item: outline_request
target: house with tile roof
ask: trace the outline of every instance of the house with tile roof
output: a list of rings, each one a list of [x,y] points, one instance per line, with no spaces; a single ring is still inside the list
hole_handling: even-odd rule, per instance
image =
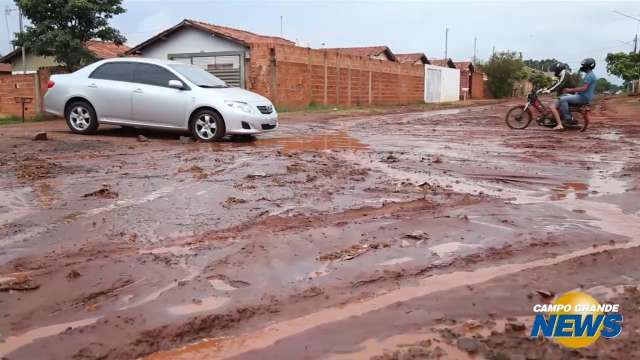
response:
[[[0,58],[0,63],[9,65],[13,73],[36,73],[40,68],[47,67],[56,67],[61,65],[52,57],[41,56],[33,54],[27,51],[24,66],[22,62],[21,48],[20,47]],[[105,42],[96,40],[92,40],[85,43],[86,48],[94,53],[98,59],[107,59],[121,56],[130,49],[125,45],[117,45],[112,42]]]
[[[431,65],[449,68],[457,69],[456,65],[455,64],[451,58],[447,58],[449,59],[431,59],[429,60]]]
[[[294,42],[280,37],[257,34],[249,31],[222,26],[189,19],[185,19],[178,24],[155,35],[130,49],[126,54],[151,58],[166,59],[183,62],[199,66],[233,86],[246,88],[246,70],[251,57],[251,46],[264,44],[296,46]]]
[[[323,48],[323,50],[334,51],[350,55],[361,56],[379,60],[396,62],[397,60],[396,55],[391,51],[389,47],[382,45],[377,46],[359,47],[333,48]]]

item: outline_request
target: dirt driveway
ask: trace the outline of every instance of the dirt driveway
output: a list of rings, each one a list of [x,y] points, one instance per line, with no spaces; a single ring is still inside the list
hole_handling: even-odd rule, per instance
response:
[[[613,97],[594,107],[592,127],[585,133],[547,131],[536,126],[523,131],[509,130],[502,120],[509,103],[448,110],[343,117],[294,115],[285,117],[278,132],[250,141],[236,140],[213,144],[180,142],[178,134],[146,132],[140,142],[136,131],[105,127],[95,137],[72,135],[61,121],[0,127],[0,356],[9,359],[128,359],[148,356],[152,359],[303,359],[330,358],[347,359],[478,358],[499,359],[640,358],[638,304],[640,241],[640,101]],[[582,288],[603,301],[620,302],[625,319],[622,336],[585,349],[567,350],[543,339],[530,339],[525,331],[532,317],[531,305],[574,288]],[[45,130],[50,140],[33,142],[33,134]]]

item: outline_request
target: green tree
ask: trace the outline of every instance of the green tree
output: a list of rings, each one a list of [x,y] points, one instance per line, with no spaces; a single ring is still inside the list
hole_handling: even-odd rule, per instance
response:
[[[529,74],[528,79],[533,85],[535,89],[545,88],[550,86],[553,82],[553,80],[543,72],[534,70]]]
[[[544,59],[540,60],[530,59],[524,60],[524,64],[529,67],[536,70],[544,72],[546,72],[550,71],[551,67],[557,63],[561,62],[560,61],[554,58],[550,58],[552,59]]]
[[[28,51],[37,55],[53,57],[68,70],[72,71],[88,63],[95,61],[95,55],[84,46],[87,41],[96,39],[104,41],[111,41],[119,45],[126,41],[125,37],[117,30],[109,25],[109,19],[126,11],[121,5],[122,0],[15,0],[16,5],[21,8],[23,13],[29,20],[31,25],[27,26],[23,34],[18,34],[14,43],[18,46],[24,46]]]
[[[596,93],[602,93],[605,91],[609,91],[613,89],[613,84],[610,83],[607,79],[603,78],[599,78],[596,83],[596,87],[595,89]]]
[[[607,66],[607,71],[611,74],[619,77],[628,82],[634,80],[640,79],[640,53],[609,53],[606,58]]]
[[[498,98],[509,96],[512,94],[513,86],[515,81],[522,79],[523,73],[523,62],[515,52],[501,52],[493,54],[487,63],[482,66],[482,71],[484,71],[488,78],[488,86],[493,95]]]

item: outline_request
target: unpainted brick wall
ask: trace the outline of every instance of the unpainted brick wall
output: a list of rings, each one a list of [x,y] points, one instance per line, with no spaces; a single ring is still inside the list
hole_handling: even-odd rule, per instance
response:
[[[371,59],[365,57],[342,54],[334,51],[320,50],[291,46],[254,45],[251,49],[251,57],[248,73],[248,88],[269,98],[278,106],[293,108],[302,108],[312,104],[338,106],[363,106],[419,103],[424,101],[424,65],[405,64]]]
[[[49,73],[48,69],[42,69],[36,73],[30,74],[10,75],[12,74],[0,75],[0,116],[22,116],[22,104],[15,101],[17,97],[27,97],[31,99],[29,103],[25,104],[25,117],[33,117],[41,113],[43,109],[43,96],[47,89],[47,85],[49,77]]]
[[[481,99],[485,98],[485,90],[484,73],[479,71],[475,71],[470,75],[471,97],[473,99]]]

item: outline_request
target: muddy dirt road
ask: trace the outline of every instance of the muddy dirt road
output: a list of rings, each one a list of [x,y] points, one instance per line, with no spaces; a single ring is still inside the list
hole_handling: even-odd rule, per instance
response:
[[[592,127],[585,133],[547,131],[536,126],[523,131],[508,130],[502,119],[510,103],[446,110],[345,117],[285,115],[279,131],[252,141],[236,139],[213,145],[179,141],[179,135],[105,127],[92,137],[72,135],[61,121],[0,127],[0,356],[9,359],[198,359],[358,359],[467,358],[508,359],[619,358],[640,357],[638,309],[640,277],[640,103],[635,98],[606,99],[594,107]],[[625,320],[622,336],[585,349],[567,350],[547,341],[530,339],[525,331],[533,317],[530,305],[543,301],[545,292],[560,293],[577,288],[590,292],[600,300],[620,301]],[[34,133],[46,130],[49,141],[32,141]]]

